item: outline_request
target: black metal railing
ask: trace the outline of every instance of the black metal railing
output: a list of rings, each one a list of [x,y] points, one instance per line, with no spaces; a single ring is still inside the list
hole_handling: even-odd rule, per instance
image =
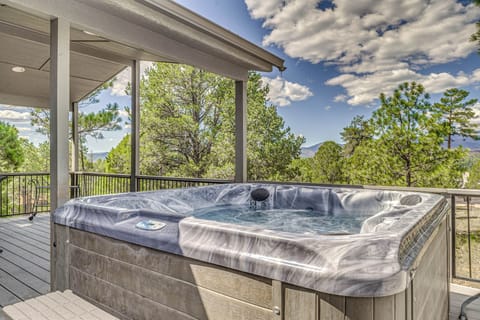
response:
[[[0,173],[0,216],[9,216],[33,213],[36,208],[38,212],[48,212],[50,209],[49,201],[50,195],[49,190],[42,190],[41,186],[50,186],[50,177],[48,173]]]
[[[130,192],[130,175],[122,174],[87,173],[83,173],[79,173],[71,174],[75,177],[73,178],[74,184],[78,189],[78,194],[80,197],[100,195],[120,193]]]
[[[457,279],[476,282],[480,282],[480,192],[470,192],[466,194],[459,191],[449,191],[452,208],[452,221],[451,225],[452,233],[451,247],[452,267],[452,276]]]
[[[232,181],[228,180],[211,179],[195,178],[182,178],[170,177],[148,176],[138,176],[136,182],[138,191],[151,191],[156,190],[177,188],[194,187],[205,186],[215,184],[219,184],[232,183]]]

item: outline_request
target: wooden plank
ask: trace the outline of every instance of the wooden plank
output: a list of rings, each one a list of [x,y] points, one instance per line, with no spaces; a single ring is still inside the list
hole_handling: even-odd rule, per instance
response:
[[[23,243],[30,247],[31,249],[36,250],[41,250],[48,254],[50,249],[51,248],[47,245],[36,242],[31,238],[9,230],[0,230],[0,239],[9,239],[13,242],[14,241],[19,243]]]
[[[39,236],[34,233],[30,232],[30,229],[20,228],[11,228],[10,226],[0,225],[0,231],[4,231],[13,232],[20,235],[27,237],[32,240],[33,243],[37,243],[42,244],[49,246],[49,239],[44,237]]]
[[[406,320],[412,320],[413,314],[412,303],[412,299],[413,293],[412,295],[413,287],[412,289],[412,284],[410,281],[410,285],[405,292],[405,296],[406,314]]]
[[[341,296],[325,294],[326,293],[318,293],[319,305],[319,319],[324,320],[345,320],[345,297]]]
[[[4,241],[3,240],[0,246],[3,250],[3,254],[6,254],[7,251],[11,254],[28,260],[42,268],[49,271],[50,267],[49,256],[44,255],[44,257],[42,257],[34,253],[32,253],[21,248],[16,246],[17,245]]]
[[[346,297],[346,308],[345,313],[346,319],[351,320],[373,320],[374,312],[373,298],[364,298],[350,297]]]
[[[45,269],[28,260],[13,254],[11,252],[4,250],[0,255],[0,265],[1,261],[5,260],[15,265],[19,268],[31,273],[40,279],[48,283],[50,280],[49,269]]]
[[[29,226],[23,227],[25,226],[19,226],[15,224],[1,224],[7,228],[9,228],[12,230],[16,230],[20,228],[23,229],[28,230],[29,233],[34,235],[45,240],[49,240],[50,234],[49,230],[36,230],[38,229],[31,227],[33,226]]]
[[[37,236],[33,234],[17,228],[12,230],[8,228],[2,227],[0,227],[0,234],[6,235],[31,244],[39,248],[44,250],[49,251],[49,247],[48,243],[42,242],[45,240],[44,239],[39,240]]]
[[[273,280],[272,283],[272,303],[273,319],[276,320],[284,320],[284,290],[282,282],[277,280]]]
[[[53,290],[64,290],[69,289],[69,278],[68,274],[69,270],[69,262],[70,258],[69,254],[70,250],[70,246],[68,245],[69,239],[69,228],[64,226],[58,226],[54,229],[55,235],[54,240],[56,244],[56,247],[52,249],[52,258],[54,262],[51,266],[55,272],[51,272],[51,285]],[[52,274],[56,276],[52,277]]]
[[[195,260],[139,246],[71,228],[70,233],[70,243],[81,248],[118,260],[122,261],[165,275],[182,280],[200,287],[208,289],[271,310],[272,306],[272,295],[271,280],[229,269],[223,267],[215,266]]]
[[[446,320],[448,316],[448,284],[445,280],[448,274],[448,263],[447,240],[445,234],[447,221],[444,220],[438,230],[433,236],[428,249],[424,254],[419,264],[414,277],[412,285],[413,291],[413,320]]]
[[[12,293],[6,289],[0,284],[0,306],[2,307],[19,302],[22,301]]]
[[[405,291],[396,295],[395,296],[395,320],[406,320],[406,300],[405,295],[406,295]]]
[[[285,320],[318,320],[318,303],[317,294],[313,291],[285,284],[284,289],[285,299],[284,297]]]
[[[75,295],[70,291],[66,291],[62,293],[58,292],[54,292],[32,299],[9,306],[3,309],[12,320],[42,320],[46,319],[51,320],[77,319],[104,320],[118,320],[118,319]]]
[[[139,295],[85,273],[73,267],[70,273],[70,282],[75,289],[75,293],[79,295],[83,298],[88,297],[98,303],[103,307],[114,310],[121,311],[124,316],[130,319],[143,320],[157,319],[160,320],[183,320],[208,319],[205,313],[193,317],[178,311]],[[218,313],[208,320],[234,320],[228,315]],[[265,320],[261,318],[246,319],[247,320]]]
[[[7,260],[1,259],[0,262],[0,270],[4,272],[13,278],[34,290],[38,293],[44,293],[48,292],[50,287],[48,282],[42,280],[28,272],[9,262]],[[5,287],[14,292],[15,288],[5,285]],[[4,284],[1,280],[0,283]],[[9,278],[5,277],[7,279]]]
[[[394,320],[396,315],[395,312],[395,296],[388,296],[386,297],[380,297],[374,298],[374,310],[373,319],[376,320],[390,319]]]
[[[129,291],[183,313],[202,319],[236,319],[240,320],[263,319],[272,319],[272,311],[267,309],[232,298],[192,284],[126,263],[75,247],[71,246],[71,273],[76,270],[118,287],[125,291]],[[71,282],[71,288],[75,291],[78,283]],[[125,308],[134,308],[137,306],[125,306]],[[251,291],[251,296],[255,297],[255,292]],[[118,297],[109,297],[114,300]]]
[[[0,282],[1,286],[7,290],[16,297],[21,300],[23,300],[37,296],[40,292],[35,290],[21,282],[13,276],[4,271],[0,269]]]

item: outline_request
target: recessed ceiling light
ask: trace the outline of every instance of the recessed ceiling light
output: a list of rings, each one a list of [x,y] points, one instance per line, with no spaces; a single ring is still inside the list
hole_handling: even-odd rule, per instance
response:
[[[88,34],[86,35],[96,36],[98,35],[94,33],[86,30],[83,30],[83,33]]]
[[[15,66],[10,69],[14,72],[18,73],[22,73],[26,71],[27,70],[23,67],[19,66]]]

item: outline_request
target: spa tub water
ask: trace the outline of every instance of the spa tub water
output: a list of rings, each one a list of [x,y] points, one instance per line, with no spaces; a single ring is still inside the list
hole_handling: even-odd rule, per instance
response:
[[[192,212],[192,216],[196,218],[201,219],[246,226],[250,226],[266,230],[286,232],[298,234],[309,235],[344,234],[355,234],[360,232],[363,222],[372,215],[370,214],[359,214],[355,215],[351,214],[334,215],[328,212],[300,209],[265,209],[242,205],[220,205],[212,207],[198,209]]]

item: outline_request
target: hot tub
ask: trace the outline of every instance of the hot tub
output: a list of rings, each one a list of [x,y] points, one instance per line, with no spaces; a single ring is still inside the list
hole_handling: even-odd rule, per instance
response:
[[[448,204],[440,195],[396,191],[329,188],[306,186],[252,184],[229,184],[203,187],[91,197],[72,200],[55,212],[54,284],[60,289],[69,288],[123,317],[138,319],[332,319],[345,316],[349,319],[448,319],[448,245],[447,222]]]

